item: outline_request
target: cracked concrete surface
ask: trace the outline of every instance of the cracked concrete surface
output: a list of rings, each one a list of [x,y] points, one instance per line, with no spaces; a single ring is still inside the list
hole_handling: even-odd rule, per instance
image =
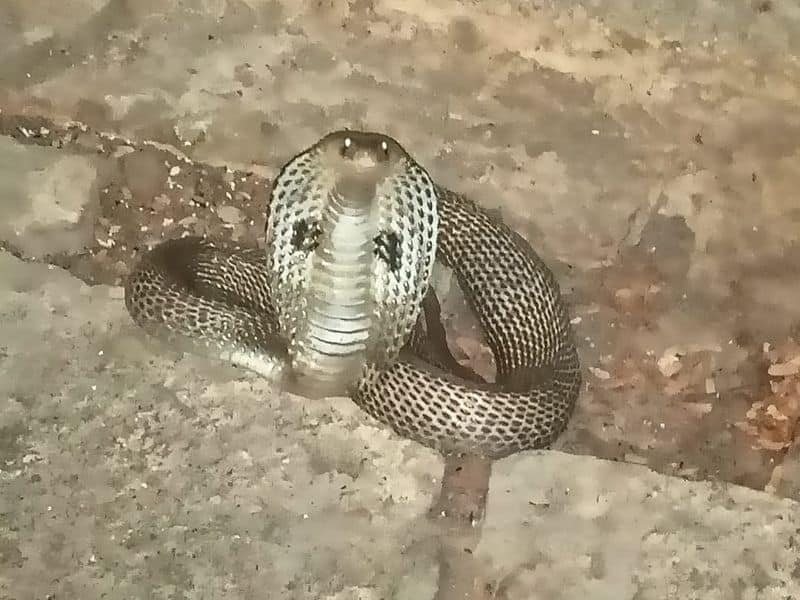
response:
[[[398,138],[438,180],[498,210],[552,265],[572,306],[587,380],[578,411],[556,452],[522,454],[494,467],[486,523],[475,556],[496,598],[800,598],[798,544],[800,369],[797,189],[800,185],[800,10],[790,2],[666,2],[646,8],[627,0],[584,2],[288,2],[253,0],[70,0],[39,2],[7,1],[0,7],[0,366],[0,598],[428,598],[436,588],[435,536],[424,519],[442,472],[438,456],[377,426],[345,399],[310,401],[276,391],[252,374],[172,351],[140,335],[125,314],[119,285],[142,247],[188,232],[256,244],[262,232],[269,179],[285,160],[329,130],[345,126],[382,130]],[[456,289],[443,302],[453,352],[481,372],[492,369]]]

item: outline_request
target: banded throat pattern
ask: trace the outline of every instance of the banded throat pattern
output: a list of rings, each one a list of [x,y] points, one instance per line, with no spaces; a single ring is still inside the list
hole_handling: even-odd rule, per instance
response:
[[[266,231],[268,287],[275,306],[280,334],[288,343],[288,352],[296,382],[312,395],[348,394],[368,369],[382,368],[395,360],[415,325],[434,265],[439,224],[436,186],[426,171],[416,163],[394,139],[379,133],[340,131],[330,134],[286,163],[274,182]]]

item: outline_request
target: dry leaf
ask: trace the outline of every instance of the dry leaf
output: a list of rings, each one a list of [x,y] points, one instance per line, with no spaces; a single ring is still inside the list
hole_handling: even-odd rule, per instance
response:
[[[610,373],[602,369],[594,367],[589,367],[589,371],[596,377],[601,380],[605,381],[610,379],[611,377]]]
[[[790,377],[778,382],[771,382],[771,395],[763,401],[754,402],[745,415],[746,421],[735,424],[738,428],[746,432],[753,437],[755,446],[770,450],[784,450],[793,444],[798,433],[798,425],[800,421],[800,382],[797,377]]]
[[[797,374],[800,370],[800,357],[784,363],[775,363],[771,365],[768,370],[768,375],[775,377],[784,377]]]
[[[662,357],[658,359],[657,364],[659,370],[664,377],[671,377],[681,371],[682,365],[678,356],[674,354],[665,354]]]

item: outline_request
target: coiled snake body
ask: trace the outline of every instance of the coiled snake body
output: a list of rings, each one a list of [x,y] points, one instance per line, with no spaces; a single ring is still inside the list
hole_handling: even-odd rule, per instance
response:
[[[340,131],[327,136],[285,164],[273,185],[267,227],[267,250],[230,248],[195,236],[163,242],[143,256],[126,282],[125,301],[133,320],[151,334],[187,345],[188,349],[246,366],[268,377],[306,383],[300,388],[325,393],[347,392],[362,409],[397,432],[446,454],[466,452],[496,459],[522,450],[546,447],[564,430],[579,393],[581,375],[568,315],[553,274],[524,239],[467,198],[437,185],[394,139],[380,134]],[[494,384],[471,383],[453,376],[424,349],[426,334],[421,311],[435,259],[452,269],[468,302],[477,315],[495,357],[497,377]]]

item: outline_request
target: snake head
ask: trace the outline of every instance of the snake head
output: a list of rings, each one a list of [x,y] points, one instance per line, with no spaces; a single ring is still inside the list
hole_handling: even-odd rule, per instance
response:
[[[389,136],[378,133],[341,130],[329,134],[320,140],[318,147],[321,168],[334,175],[333,192],[341,196],[364,206],[375,202],[380,186],[405,171],[412,160],[399,143]]]
[[[393,166],[411,159],[400,144],[390,136],[374,132],[363,132],[347,130],[340,130],[328,134],[319,141],[318,146],[331,154],[331,160],[337,155],[341,162],[360,163],[364,169],[374,168],[378,169],[382,167]]]

